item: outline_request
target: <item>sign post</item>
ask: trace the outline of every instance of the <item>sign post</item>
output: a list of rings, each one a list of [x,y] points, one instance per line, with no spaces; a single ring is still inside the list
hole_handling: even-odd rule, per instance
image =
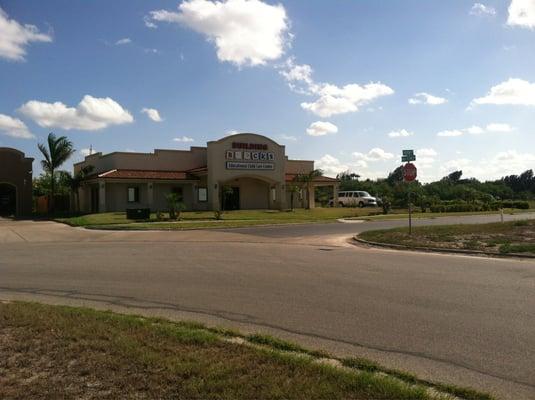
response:
[[[402,155],[402,162],[407,162],[403,167],[403,177],[404,181],[409,183],[415,180],[417,176],[417,169],[415,165],[410,162],[415,161],[416,157],[413,150],[403,150]],[[412,235],[412,216],[411,193],[409,186],[408,195],[408,201],[409,223],[409,235]]]

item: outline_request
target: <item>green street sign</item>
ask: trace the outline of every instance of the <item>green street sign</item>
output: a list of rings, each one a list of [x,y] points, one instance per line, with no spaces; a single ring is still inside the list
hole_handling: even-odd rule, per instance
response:
[[[406,162],[415,161],[416,159],[415,155],[405,155],[403,156],[402,157],[402,162]]]
[[[402,150],[403,157],[404,156],[414,156],[414,150]]]

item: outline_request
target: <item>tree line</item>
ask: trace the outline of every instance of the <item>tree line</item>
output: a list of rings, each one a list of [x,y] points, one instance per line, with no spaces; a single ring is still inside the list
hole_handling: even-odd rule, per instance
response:
[[[475,178],[463,179],[463,170],[455,171],[434,182],[424,183],[417,181],[409,183],[403,182],[403,165],[388,174],[387,178],[373,180],[369,179],[361,180],[359,175],[348,171],[340,173],[337,177],[340,181],[340,191],[362,190],[391,203],[393,207],[406,207],[408,203],[408,194],[410,190],[414,205],[429,207],[434,204],[458,202],[488,204],[508,200],[535,200],[535,177],[532,169],[527,170],[519,175],[513,175],[505,176],[500,179],[482,182]]]

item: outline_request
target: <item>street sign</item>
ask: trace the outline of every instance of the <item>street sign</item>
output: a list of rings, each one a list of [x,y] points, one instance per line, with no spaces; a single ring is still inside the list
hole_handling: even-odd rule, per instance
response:
[[[415,180],[417,176],[417,169],[415,165],[409,162],[410,163],[405,164],[403,168],[403,175],[404,181],[409,182],[411,182]]]
[[[416,157],[413,150],[402,150],[402,162],[406,162],[415,161],[416,159]]]

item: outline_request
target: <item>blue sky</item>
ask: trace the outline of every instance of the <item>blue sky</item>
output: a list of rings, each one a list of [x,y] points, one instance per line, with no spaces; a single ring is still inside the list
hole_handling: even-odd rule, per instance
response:
[[[348,169],[367,177],[383,176],[400,164],[401,149],[416,149],[420,178],[426,182],[459,168],[480,179],[496,178],[535,167],[535,0],[475,1],[264,1],[255,0],[121,1],[0,1],[0,146],[15,147],[40,160],[36,145],[51,131],[71,138],[78,152],[72,161],[79,161],[90,146],[97,151],[150,151],[156,148],[188,148],[236,131],[262,133],[287,146],[287,154],[293,158],[313,159],[329,175]],[[34,171],[41,172],[36,161]]]

